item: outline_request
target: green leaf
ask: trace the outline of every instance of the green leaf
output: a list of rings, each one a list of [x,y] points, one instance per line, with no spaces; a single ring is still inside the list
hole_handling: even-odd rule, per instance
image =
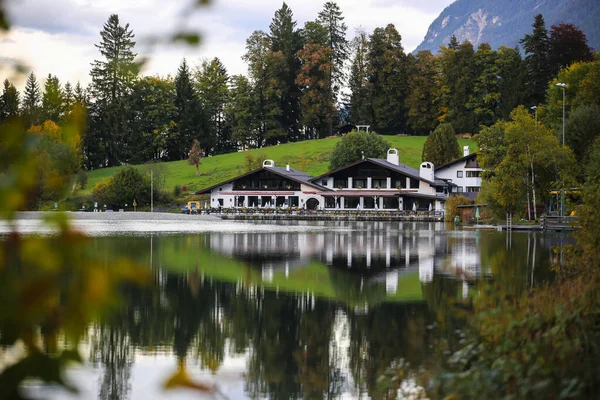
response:
[[[173,42],[183,41],[192,46],[197,46],[200,42],[200,37],[198,34],[194,33],[188,33],[183,32],[176,34],[172,39]]]

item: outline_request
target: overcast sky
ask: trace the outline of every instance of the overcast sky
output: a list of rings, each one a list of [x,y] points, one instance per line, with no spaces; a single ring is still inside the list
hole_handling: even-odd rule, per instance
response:
[[[14,60],[22,60],[42,80],[50,73],[58,76],[61,81],[89,83],[90,62],[101,57],[94,44],[100,43],[99,33],[110,14],[117,13],[122,23],[129,23],[136,36],[136,52],[151,57],[144,70],[145,75],[174,75],[182,58],[186,57],[190,65],[198,65],[203,58],[219,57],[231,74],[247,73],[241,58],[245,50],[245,41],[254,30],[267,30],[274,13],[282,4],[282,0],[212,0],[212,5],[191,11],[190,6],[195,0],[6,0],[12,27],[11,32],[0,37],[0,79],[14,78],[12,71],[5,66]],[[337,0],[348,27],[348,39],[352,38],[356,29],[363,26],[370,33],[374,28],[393,23],[401,34],[405,51],[412,51],[422,40],[430,24],[452,0]],[[203,41],[199,47],[191,48],[180,45],[149,46],[150,38],[166,34],[182,27],[202,33]],[[325,0],[287,0],[300,28],[309,20],[314,20],[324,4]],[[20,90],[22,82],[15,82]]]

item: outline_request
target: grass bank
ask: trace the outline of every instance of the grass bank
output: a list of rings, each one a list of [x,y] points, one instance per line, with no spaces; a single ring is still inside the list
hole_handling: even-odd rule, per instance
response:
[[[265,158],[274,160],[276,165],[290,164],[294,168],[316,176],[327,172],[331,153],[341,138],[329,138],[291,143],[251,150],[244,152],[231,153],[204,158],[200,167],[201,176],[197,177],[193,166],[188,165],[186,160],[153,164],[139,165],[135,167],[146,171],[151,168],[162,168],[165,176],[164,190],[171,191],[176,185],[187,186],[190,192],[196,191],[234,177],[246,171],[246,158],[249,153],[254,159]],[[417,169],[421,162],[421,155],[426,136],[386,136],[385,138],[391,145],[399,150],[400,162]],[[86,189],[77,192],[76,197],[85,197],[91,195],[91,189],[97,183],[112,176],[124,167],[112,167],[89,171]],[[477,149],[475,141],[466,139],[459,139],[460,147],[468,145],[473,153]]]

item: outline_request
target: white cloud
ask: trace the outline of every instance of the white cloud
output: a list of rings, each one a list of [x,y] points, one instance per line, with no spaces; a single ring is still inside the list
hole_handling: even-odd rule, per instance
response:
[[[245,73],[246,67],[240,58],[244,52],[246,38],[255,30],[267,30],[274,13],[282,4],[282,0],[216,0],[208,7],[202,7],[191,13],[189,7],[193,0],[170,1],[158,0],[14,0],[9,5],[9,17],[13,23],[13,30],[0,39],[0,65],[6,65],[6,59],[15,58],[25,61],[36,74],[40,80],[49,73],[56,74],[63,81],[89,83],[90,63],[100,55],[94,45],[100,41],[99,32],[111,13],[118,13],[122,23],[128,22],[135,33],[137,42],[136,51],[145,55],[152,48],[152,57],[145,70],[146,74],[174,75],[181,60],[185,56],[192,65],[197,64],[201,58],[219,57],[231,73]],[[421,1],[417,0],[337,0],[347,23],[349,40],[354,34],[355,29],[361,26],[369,32],[378,27],[393,23],[401,34],[405,51],[412,51],[422,40],[429,25],[452,0]],[[164,36],[182,27],[200,31],[203,35],[203,44],[198,48],[189,48],[176,45],[148,47],[148,38]],[[315,19],[325,0],[287,0],[300,27],[307,21]],[[10,69],[0,67],[0,80],[10,75]]]

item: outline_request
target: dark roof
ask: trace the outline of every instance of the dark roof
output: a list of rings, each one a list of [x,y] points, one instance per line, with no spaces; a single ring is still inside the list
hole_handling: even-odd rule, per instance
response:
[[[473,153],[466,156],[453,160],[438,167],[436,167],[436,170],[444,169],[445,168],[461,162],[466,162],[470,160],[471,159],[475,159],[477,155],[477,153]]]
[[[209,187],[195,192],[197,195],[206,193],[211,191],[212,189],[237,180],[261,171],[263,170],[267,170],[283,177],[299,183],[308,185],[317,189],[324,191],[330,190],[312,182],[313,176],[301,171],[292,168],[288,171],[286,168],[276,167],[266,167],[264,166],[254,170]]]
[[[397,165],[389,162],[385,159],[367,158],[366,159],[357,161],[353,163],[348,165],[326,173],[319,176],[313,179],[313,181],[351,167],[359,164],[365,162],[371,162],[382,167],[398,172],[413,178],[419,180],[426,182],[435,186],[450,186],[446,181],[440,179],[436,179],[433,182],[429,180],[425,179],[420,176],[420,172],[416,169],[403,164]]]

